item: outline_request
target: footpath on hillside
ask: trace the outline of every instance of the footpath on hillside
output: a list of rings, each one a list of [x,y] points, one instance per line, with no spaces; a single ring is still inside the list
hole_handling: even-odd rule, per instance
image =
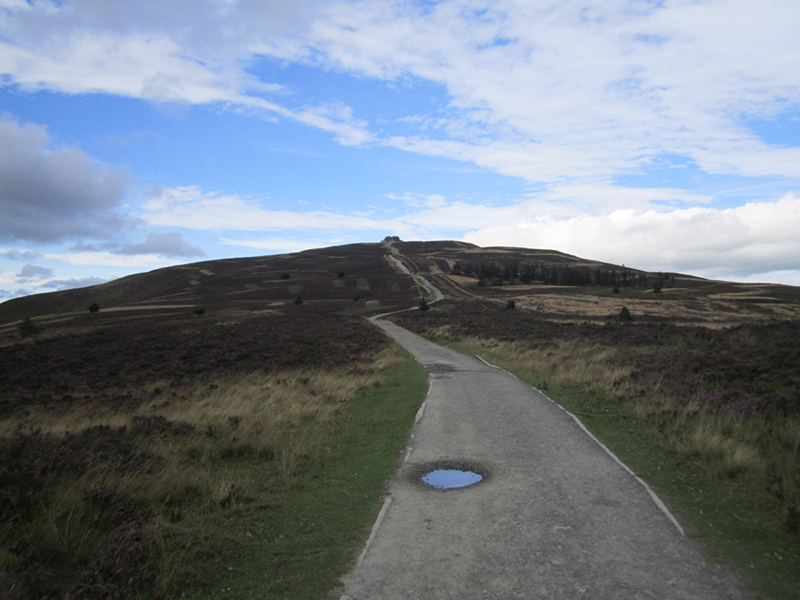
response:
[[[412,432],[405,461],[389,485],[387,500],[356,568],[343,579],[346,598],[357,600],[398,599],[582,598],[609,599],[738,599],[747,597],[726,570],[707,561],[636,478],[615,460],[561,408],[539,392],[504,371],[432,343],[386,321],[374,320],[429,370],[432,387]],[[484,478],[478,485],[441,491],[421,482],[420,476],[437,467],[449,468],[455,465],[480,473]]]

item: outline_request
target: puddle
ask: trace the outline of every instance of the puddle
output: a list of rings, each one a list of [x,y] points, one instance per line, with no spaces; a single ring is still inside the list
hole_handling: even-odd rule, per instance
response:
[[[422,481],[435,488],[440,489],[454,489],[466,487],[476,484],[483,480],[483,476],[475,472],[453,469],[440,469],[429,472],[422,477]]]

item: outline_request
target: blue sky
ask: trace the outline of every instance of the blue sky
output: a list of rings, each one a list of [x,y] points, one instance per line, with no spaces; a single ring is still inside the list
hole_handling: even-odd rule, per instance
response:
[[[800,4],[779,0],[413,1],[151,0],[0,0],[0,299],[100,282],[168,265],[218,258],[292,252],[312,247],[380,240],[388,234],[416,240],[459,239],[479,244],[547,248],[643,269],[686,272],[712,278],[800,284]]]

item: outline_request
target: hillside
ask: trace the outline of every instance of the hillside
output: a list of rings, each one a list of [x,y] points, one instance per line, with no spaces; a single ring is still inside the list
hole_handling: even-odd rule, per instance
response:
[[[677,273],[654,273],[577,257],[552,250],[492,247],[484,248],[456,241],[406,242],[390,237],[382,243],[352,244],[283,255],[208,261],[160,269],[85,288],[34,295],[0,303],[0,340],[8,342],[16,323],[29,316],[46,328],[93,325],[143,318],[166,319],[191,315],[198,307],[208,311],[282,311],[301,298],[307,311],[356,313],[414,306],[424,292],[412,277],[399,271],[388,259],[391,250],[411,271],[420,273],[440,287],[448,297],[460,299],[483,298],[504,304],[513,299],[518,308],[531,308],[557,319],[601,320],[617,314],[624,305],[636,314],[667,318],[681,322],[725,325],[759,318],[800,318],[800,288],[768,284],[741,284],[707,280]],[[89,316],[88,307],[93,303],[100,305],[100,312]]]

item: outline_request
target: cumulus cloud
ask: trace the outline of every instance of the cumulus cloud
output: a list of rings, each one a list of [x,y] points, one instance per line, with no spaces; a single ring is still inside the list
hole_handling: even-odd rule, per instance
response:
[[[124,229],[128,222],[114,211],[126,191],[128,176],[122,171],[109,169],[99,164],[82,151],[71,148],[52,150],[46,129],[32,125],[22,125],[5,118],[0,123],[0,241],[56,242],[79,237],[103,238]]]
[[[38,280],[51,278],[55,275],[52,269],[45,267],[38,266],[30,264],[26,264],[19,273],[17,283],[26,283],[32,280]]]
[[[122,246],[117,252],[121,254],[137,255],[138,254],[156,254],[169,257],[191,257],[206,256],[205,251],[198,247],[190,244],[184,240],[182,234],[175,232],[160,233],[150,232],[145,242],[138,244],[130,244]]]
[[[521,221],[504,225],[495,225],[471,231],[464,236],[464,240],[484,246],[501,245],[556,249],[580,256],[649,270],[680,271],[716,277],[727,276],[747,277],[754,273],[797,270],[797,258],[800,254],[800,200],[791,193],[774,202],[761,202],[730,209],[697,207],[667,211],[620,209],[603,215],[582,215],[561,219],[545,216],[533,216]]]

